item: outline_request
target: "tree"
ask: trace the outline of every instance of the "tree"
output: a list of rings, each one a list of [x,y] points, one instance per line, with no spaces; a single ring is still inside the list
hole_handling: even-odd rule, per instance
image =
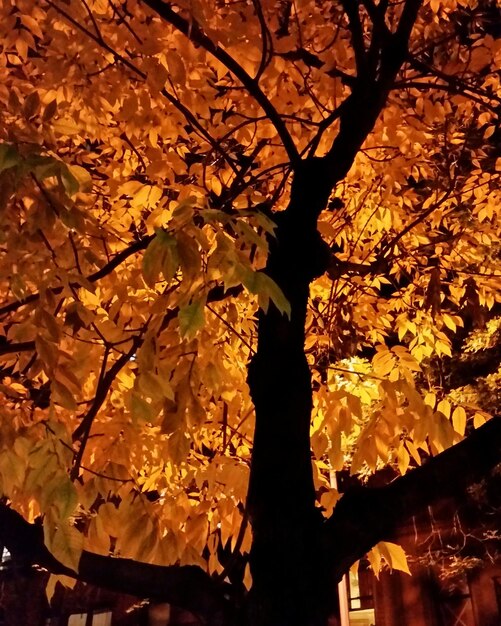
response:
[[[382,544],[406,518],[442,496],[457,497],[501,460],[501,426],[496,407],[484,405],[471,358],[483,359],[482,388],[495,385],[499,362],[499,195],[501,94],[499,8],[494,0],[372,0],[328,2],[280,0],[210,1],[22,0],[2,3],[0,182],[1,216],[2,430],[0,536],[15,558],[47,567],[58,581],[76,578],[176,604],[202,616],[207,624],[325,625],[336,581],[367,551],[375,568],[382,556],[394,567],[402,560],[397,548]],[[338,499],[331,476],[346,465],[362,477],[390,464],[402,475],[381,489],[359,486]]]

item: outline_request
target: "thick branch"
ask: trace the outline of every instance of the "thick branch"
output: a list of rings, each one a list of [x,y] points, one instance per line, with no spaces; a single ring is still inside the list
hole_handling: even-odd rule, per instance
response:
[[[455,359],[455,363],[451,364],[450,370],[451,370],[447,384],[450,389],[455,389],[463,386],[477,383],[479,379],[481,379],[495,372],[499,369],[501,362],[501,342],[497,342],[494,346],[476,351],[478,352],[462,354],[461,358]]]
[[[400,20],[395,32],[382,40],[380,49],[381,67],[377,77],[373,73],[357,79],[353,86],[352,92],[342,104],[343,110],[340,116],[340,130],[325,158],[331,164],[331,181],[333,185],[343,179],[349,171],[357,154],[368,135],[372,130],[381,111],[385,105],[388,96],[396,77],[407,57],[410,35],[420,7],[423,0],[407,0],[404,6]]]
[[[360,487],[348,491],[341,499],[324,527],[325,555],[329,563],[334,564],[333,577],[338,581],[354,562],[359,559],[379,541],[390,539],[398,527],[411,517],[431,505],[443,499],[459,500],[468,486],[486,476],[501,460],[501,416],[496,416],[461,442],[430,459],[422,466],[412,470],[383,488]]]
[[[126,559],[102,556],[84,550],[80,560],[78,574],[56,560],[43,544],[43,533],[40,526],[26,522],[22,516],[4,504],[0,504],[0,540],[16,560],[27,565],[35,564],[45,568],[54,574],[62,574],[119,592],[170,603],[205,617],[207,624],[222,624],[228,609],[221,587],[214,581],[199,566],[159,566]]]
[[[351,34],[351,41],[354,52],[357,71],[357,77],[364,79],[367,71],[367,59],[362,26],[358,6],[358,2],[354,2],[351,0],[342,0],[341,3],[349,21],[349,27]]]

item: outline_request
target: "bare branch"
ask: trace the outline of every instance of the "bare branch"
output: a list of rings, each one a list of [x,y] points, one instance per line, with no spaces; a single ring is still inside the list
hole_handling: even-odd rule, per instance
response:
[[[260,0],[252,0],[255,12],[259,21],[261,30],[262,50],[260,65],[256,74],[255,80],[258,81],[273,57],[273,43],[271,35],[264,16]]]
[[[367,58],[362,26],[358,6],[358,0],[341,0],[341,3],[348,18],[351,35],[352,46],[354,51],[357,70],[357,77],[364,79],[367,73]]]
[[[289,26],[292,8],[293,0],[280,0],[279,5],[279,14],[278,16],[279,28],[275,33],[278,38],[284,37],[289,35]]]
[[[0,356],[7,354],[12,354],[29,351],[35,350],[35,341],[17,342],[8,342],[4,337],[0,337]]]

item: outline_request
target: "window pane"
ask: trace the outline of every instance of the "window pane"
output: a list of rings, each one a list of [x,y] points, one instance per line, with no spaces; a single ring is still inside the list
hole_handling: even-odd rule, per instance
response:
[[[358,611],[350,612],[349,616],[349,620],[350,626],[375,626],[375,614],[374,609],[366,609]]]
[[[110,611],[105,611],[107,612],[94,613],[92,621],[92,626],[111,626],[111,622],[112,614]]]
[[[68,622],[68,626],[84,626],[86,625],[87,613],[82,613],[84,614],[76,614],[70,615]]]

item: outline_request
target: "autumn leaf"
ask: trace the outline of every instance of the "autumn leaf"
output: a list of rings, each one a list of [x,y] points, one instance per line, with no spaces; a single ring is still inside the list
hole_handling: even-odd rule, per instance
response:
[[[111,554],[163,565],[195,565],[228,582],[231,563],[252,549],[270,556],[252,567],[256,590],[265,589],[263,575],[277,582],[275,598],[292,597],[282,621],[293,623],[300,606],[322,609],[306,584],[315,577],[286,542],[304,532],[292,510],[308,511],[316,500],[335,527],[338,492],[333,485],[336,471],[364,481],[380,470],[396,483],[420,465],[423,473],[442,451],[483,433],[498,413],[500,250],[499,47],[492,10],[448,1],[378,3],[378,10],[351,11],[348,3],[198,2],[74,3],[0,3],[2,58],[0,152],[0,393],[3,414],[0,442],[0,497],[31,523],[43,516],[45,543],[61,563],[75,570],[82,546],[105,559]],[[367,555],[376,573],[383,564],[408,572],[404,553],[396,544],[378,543]],[[361,554],[355,535],[366,521],[350,518],[345,525],[356,533],[336,544],[357,546],[341,566]],[[258,545],[270,522],[288,532],[274,534],[273,547]],[[290,571],[300,590],[283,589],[281,571]],[[242,574],[247,589],[253,584],[248,566]],[[183,602],[205,589],[197,582]],[[301,485],[314,485],[303,502]],[[457,471],[458,482],[475,469]]]
[[[194,300],[194,301],[186,305],[180,307],[178,318],[181,338],[192,339],[205,324],[205,316],[204,312],[205,302],[204,300]]]
[[[380,542],[377,546],[377,548],[391,569],[402,571],[410,575],[410,571],[407,562],[405,552],[401,546],[391,542]]]
[[[45,545],[55,558],[67,567],[76,572],[77,572],[83,547],[83,536],[71,523],[65,522],[58,523],[49,517],[45,517],[43,525],[44,537]]]

